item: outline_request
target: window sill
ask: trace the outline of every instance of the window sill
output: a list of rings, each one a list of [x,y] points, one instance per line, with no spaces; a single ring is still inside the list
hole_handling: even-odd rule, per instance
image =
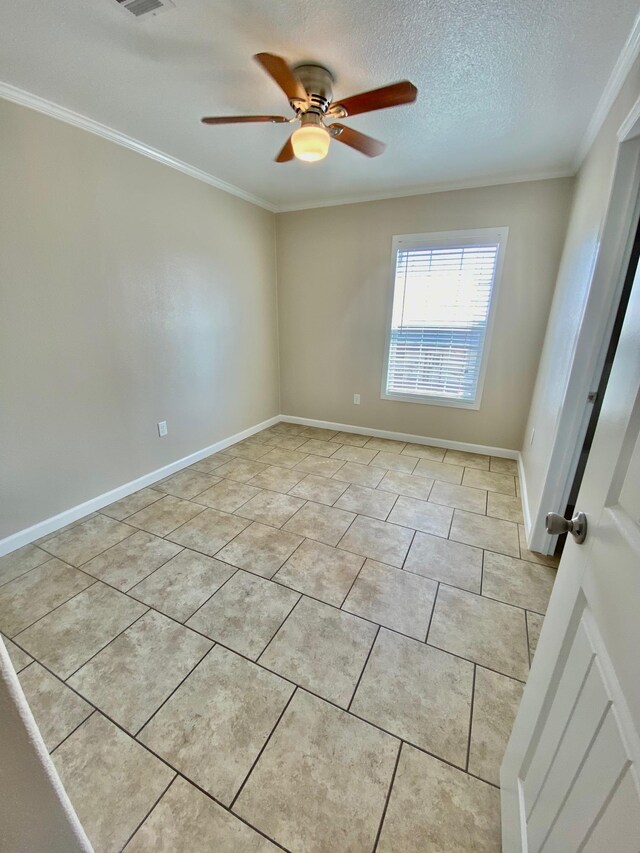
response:
[[[472,410],[480,410],[480,399],[476,399],[472,401],[461,401],[443,397],[428,397],[420,395],[398,394],[381,392],[380,399],[398,402],[415,403],[425,405],[439,406]]]

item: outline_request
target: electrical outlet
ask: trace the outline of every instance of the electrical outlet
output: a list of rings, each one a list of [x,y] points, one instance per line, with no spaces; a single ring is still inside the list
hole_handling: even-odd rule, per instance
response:
[[[353,397],[353,402],[355,405],[359,405],[360,403],[360,394],[354,394]]]
[[[167,421],[162,421],[158,422],[157,426],[158,430],[158,435],[161,437],[165,437],[168,433]]]
[[[535,429],[536,428],[532,429],[530,437],[530,445],[532,445],[534,440],[535,433]]]

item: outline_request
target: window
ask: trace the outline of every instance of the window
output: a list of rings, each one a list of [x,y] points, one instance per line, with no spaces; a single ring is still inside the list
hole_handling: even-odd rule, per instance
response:
[[[488,348],[488,342],[508,229],[499,228],[393,237],[393,294],[382,389],[382,398],[479,409]]]

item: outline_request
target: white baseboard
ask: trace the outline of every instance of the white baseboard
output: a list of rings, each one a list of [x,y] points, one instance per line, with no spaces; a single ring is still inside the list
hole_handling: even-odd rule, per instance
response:
[[[77,520],[143,488],[164,479],[172,474],[197,462],[281,421],[280,415],[273,417],[182,458],[80,504],[6,537],[0,541],[0,557],[45,536]]]
[[[531,518],[528,497],[527,485],[523,460],[522,454],[518,452],[518,472],[520,487],[520,495],[523,512],[523,516],[526,540],[528,544],[531,528]]]
[[[285,422],[371,436],[438,447],[447,449],[458,450],[517,460],[519,456],[519,451],[509,449],[462,442],[452,441],[429,437],[364,427],[285,415],[281,415],[279,420]]]

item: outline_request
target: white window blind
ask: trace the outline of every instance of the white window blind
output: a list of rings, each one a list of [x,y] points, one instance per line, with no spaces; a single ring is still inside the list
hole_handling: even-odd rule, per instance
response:
[[[383,388],[383,396],[419,398],[426,402],[434,399],[455,404],[472,404],[476,401],[483,363],[483,355],[501,243],[500,237],[496,234],[493,240],[471,241],[467,238],[456,244],[452,233],[441,245],[403,245],[401,238],[397,242],[392,316],[387,359],[386,384]]]

